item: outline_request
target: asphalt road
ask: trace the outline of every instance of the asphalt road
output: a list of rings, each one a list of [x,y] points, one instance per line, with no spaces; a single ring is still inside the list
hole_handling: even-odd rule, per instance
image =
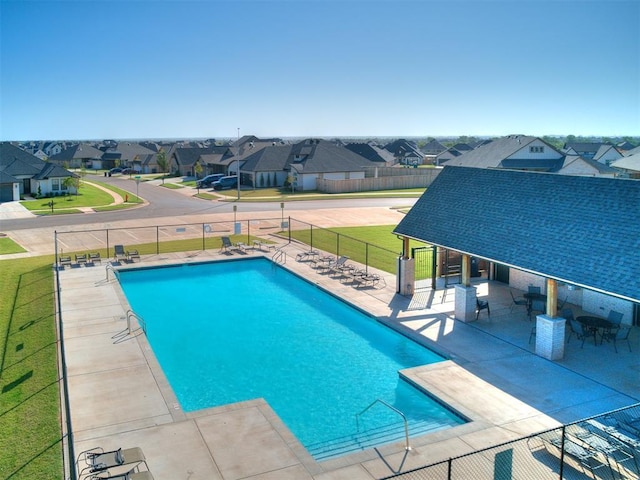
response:
[[[40,228],[83,225],[98,222],[109,223],[130,220],[180,216],[187,215],[203,215],[233,212],[233,206],[238,204],[238,210],[244,212],[273,212],[275,216],[281,216],[280,202],[240,202],[242,203],[204,200],[170,189],[161,187],[142,181],[137,187],[139,196],[149,202],[145,207],[94,213],[89,215],[81,214],[50,216],[40,216],[32,218],[3,220],[1,230],[6,231]],[[285,215],[293,215],[292,212],[300,211],[368,207],[404,207],[414,205],[416,198],[367,198],[365,199],[346,199],[295,201],[285,202]],[[127,177],[99,177],[95,179],[135,193],[136,187],[135,183]]]

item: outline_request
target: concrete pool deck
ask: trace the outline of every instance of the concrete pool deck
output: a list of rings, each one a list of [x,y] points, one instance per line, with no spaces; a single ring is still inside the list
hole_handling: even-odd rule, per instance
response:
[[[419,291],[411,297],[396,296],[394,276],[386,277],[386,286],[358,289],[294,260],[301,247],[290,245],[283,247],[289,258],[284,266],[386,322],[391,323],[449,357],[448,361],[407,371],[407,375],[471,420],[468,424],[411,439],[412,449],[406,453],[403,441],[316,463],[262,399],[191,413],[183,412],[159,367],[142,331],[132,319],[132,332],[127,332],[127,301],[104,264],[60,270],[62,315],[75,454],[97,446],[107,449],[141,447],[155,479],[307,479],[324,480],[380,478],[498,444],[639,401],[640,341],[636,327],[631,340],[632,354],[623,343],[615,354],[612,345],[567,343],[563,361],[551,362],[536,356],[529,341],[531,326],[523,309],[512,311],[508,286],[480,279],[475,280],[479,296],[490,299],[492,317],[468,324],[453,320],[453,289]],[[134,267],[209,261],[228,257],[213,251],[145,256]],[[176,328],[188,319],[176,319]],[[246,256],[261,255],[256,251]]]

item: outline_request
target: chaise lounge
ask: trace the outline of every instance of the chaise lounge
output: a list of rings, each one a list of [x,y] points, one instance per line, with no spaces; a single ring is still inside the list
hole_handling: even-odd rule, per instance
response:
[[[115,245],[114,248],[114,260],[116,261],[125,260],[127,259],[127,255],[126,253],[123,245]]]
[[[80,476],[108,470],[108,469],[125,465],[129,467],[129,473],[143,464],[148,468],[145,457],[142,451],[139,447],[135,447],[127,449],[120,449],[106,452],[100,446],[80,453],[76,462],[79,470]],[[81,463],[84,463],[84,467],[80,469]]]

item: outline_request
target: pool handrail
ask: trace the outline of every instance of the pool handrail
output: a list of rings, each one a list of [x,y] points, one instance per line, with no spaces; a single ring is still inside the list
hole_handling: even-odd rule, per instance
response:
[[[404,423],[405,435],[405,450],[410,452],[411,448],[409,441],[409,434],[408,423],[405,415],[398,409],[381,399],[376,399],[363,410],[360,413],[356,414],[356,421],[358,432],[359,430],[359,417],[367,411],[376,404],[379,403],[385,406],[402,417]]]
[[[133,311],[133,310],[129,309],[127,312],[127,329],[130,335],[131,331],[131,328],[130,323],[131,317],[135,317],[138,321],[138,323],[145,334],[147,333],[146,327],[146,323],[143,317]]]
[[[285,251],[281,248],[279,248],[275,250],[277,251],[272,255],[272,260],[274,263],[285,264],[286,262],[287,255]]]

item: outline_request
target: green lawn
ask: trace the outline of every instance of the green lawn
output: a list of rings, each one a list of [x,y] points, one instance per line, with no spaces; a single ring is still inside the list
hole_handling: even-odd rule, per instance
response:
[[[0,368],[1,387],[0,399],[0,478],[15,479],[62,478],[61,431],[59,413],[59,395],[54,308],[54,288],[51,255],[13,260],[3,260],[1,264],[2,272],[0,283],[0,343],[2,354]]]
[[[17,253],[22,253],[26,251],[25,249],[8,237],[0,237],[0,255],[3,255]]]
[[[114,200],[113,196],[101,189],[84,181],[77,195],[71,195],[22,201],[21,204],[26,208],[34,213],[47,215],[59,213],[76,213],[80,212],[79,208],[84,207],[90,207],[96,210],[109,209],[129,208],[133,204],[141,202],[133,193],[123,190],[113,186],[92,180],[93,183],[101,184],[99,185],[118,194],[124,199],[128,197],[128,203],[113,206],[109,206]],[[48,203],[54,201],[53,211]]]

